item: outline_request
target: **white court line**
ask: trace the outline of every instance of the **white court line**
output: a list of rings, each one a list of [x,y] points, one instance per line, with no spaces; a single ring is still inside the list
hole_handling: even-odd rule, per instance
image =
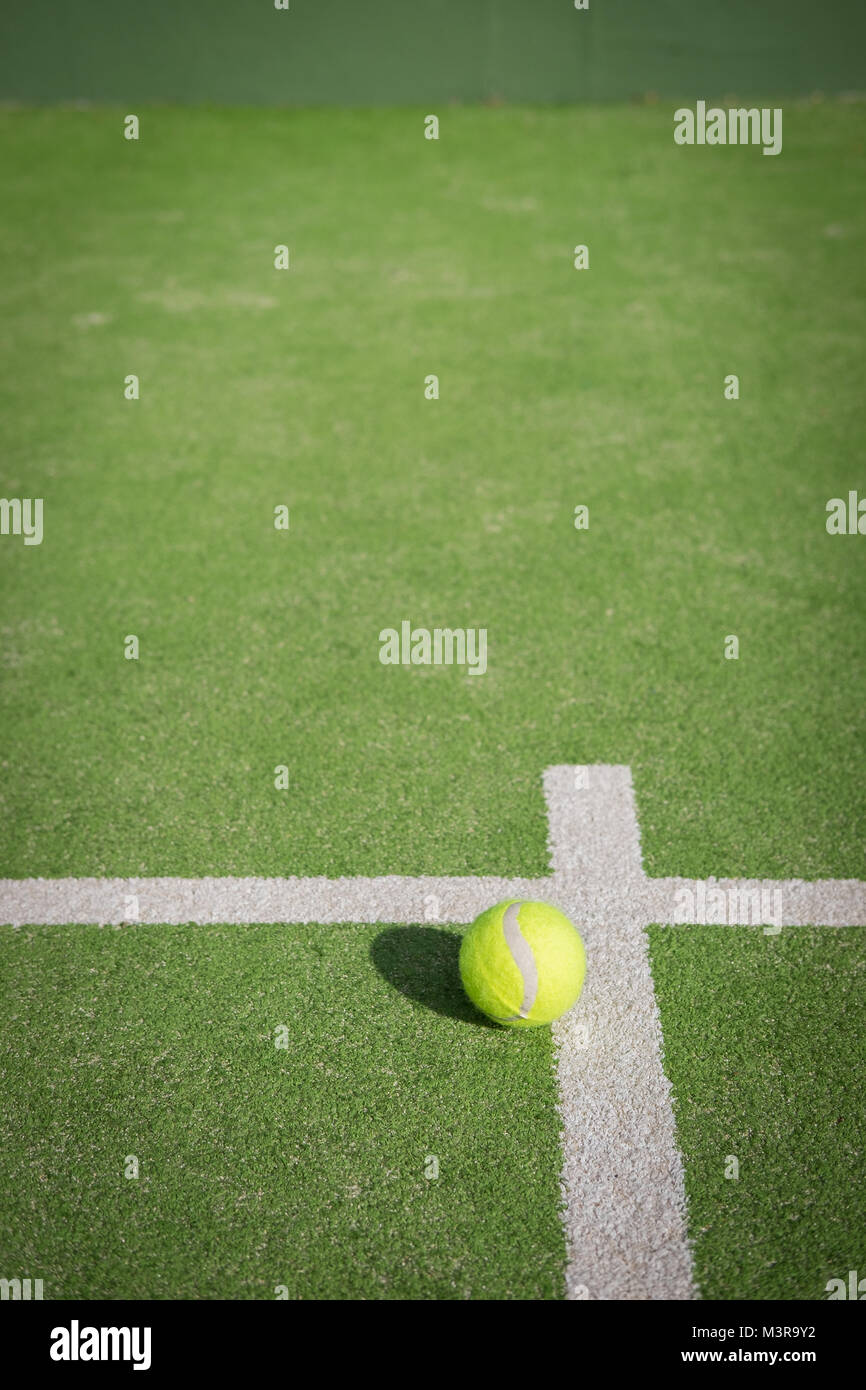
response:
[[[564,1135],[563,1185],[569,1253],[566,1288],[571,1299],[687,1299],[696,1297],[687,1235],[682,1162],[676,1143],[670,1088],[662,1067],[660,1027],[647,954],[646,925],[673,921],[679,889],[698,889],[694,880],[649,878],[644,874],[630,768],[600,765],[585,769],[557,765],[545,771],[552,873],[539,879],[405,877],[351,878],[173,878],[0,880],[0,923],[7,925],[117,924],[134,919],[144,924],[277,923],[417,923],[429,920],[432,901],[439,922],[466,923],[491,903],[507,897],[544,898],[557,904],[580,928],[587,946],[588,968],[585,988],[574,1012],[554,1026]],[[779,925],[866,925],[866,884],[856,880],[792,881],[720,880],[711,885],[724,890],[777,889],[782,893]]]

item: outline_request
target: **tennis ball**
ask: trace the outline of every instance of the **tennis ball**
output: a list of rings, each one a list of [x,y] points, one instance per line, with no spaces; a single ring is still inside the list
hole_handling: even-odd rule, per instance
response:
[[[542,902],[509,900],[485,910],[472,924],[462,941],[458,964],[465,991],[477,1008],[498,1023],[515,1027],[530,1027],[550,1023],[570,1009],[578,999],[583,984],[586,964],[583,942],[575,927],[557,908]]]

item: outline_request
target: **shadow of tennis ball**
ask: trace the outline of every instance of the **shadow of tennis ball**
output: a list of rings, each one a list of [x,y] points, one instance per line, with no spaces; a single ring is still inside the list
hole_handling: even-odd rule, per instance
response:
[[[458,960],[462,936],[456,931],[434,926],[390,926],[376,936],[370,947],[370,957],[375,968],[382,978],[406,997],[437,1013],[482,1027],[497,1028],[496,1024],[488,1020],[473,1006],[464,993],[459,973]]]

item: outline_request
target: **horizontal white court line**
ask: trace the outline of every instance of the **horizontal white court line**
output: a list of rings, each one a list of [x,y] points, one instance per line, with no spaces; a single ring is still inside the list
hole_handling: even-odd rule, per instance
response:
[[[713,921],[711,905],[698,914],[676,916],[684,889],[689,891],[697,906],[701,891],[706,904],[713,889],[730,895],[731,912],[739,905],[739,915],[726,920],[757,925],[764,921],[748,903],[752,895],[780,893],[781,912],[765,919],[783,926],[866,926],[866,885],[858,880],[755,880],[625,879],[613,865],[610,877],[599,876],[593,881],[558,873],[535,879],[388,876],[363,878],[92,878],[0,880],[0,926],[140,924],[149,925],[291,923],[418,923],[426,920],[466,924],[493,902],[509,898],[570,899],[572,920],[580,926],[598,922],[600,912],[612,915],[626,912],[643,923],[697,925]]]
[[[771,921],[779,925],[866,925],[866,884],[852,880],[807,881],[650,879],[644,874],[630,768],[556,766],[545,771],[544,788],[548,807],[551,875],[536,879],[386,876],[373,878],[84,878],[0,880],[0,920],[4,925],[282,923],[466,923],[491,903],[509,897],[550,899],[582,928],[590,964],[583,993],[573,1013],[554,1025],[564,1134],[564,1186],[569,1254],[567,1285],[570,1298],[631,1299],[687,1299],[695,1296],[688,1243],[682,1165],[676,1142],[670,1090],[661,1061],[661,1033],[647,955],[646,925],[683,920],[684,889],[705,904],[710,888],[737,895],[729,911],[735,913],[745,892],[780,892]]]

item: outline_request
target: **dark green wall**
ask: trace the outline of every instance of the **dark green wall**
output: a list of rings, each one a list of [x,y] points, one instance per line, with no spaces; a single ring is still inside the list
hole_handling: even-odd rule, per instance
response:
[[[0,7],[0,99],[33,102],[88,100],[126,106],[167,101],[255,104],[440,104],[450,101],[533,101],[625,100],[650,92],[669,98],[828,93],[866,88],[866,0],[591,0],[588,12],[575,11],[572,0],[292,0],[289,12],[275,11],[272,0],[2,0]]]

